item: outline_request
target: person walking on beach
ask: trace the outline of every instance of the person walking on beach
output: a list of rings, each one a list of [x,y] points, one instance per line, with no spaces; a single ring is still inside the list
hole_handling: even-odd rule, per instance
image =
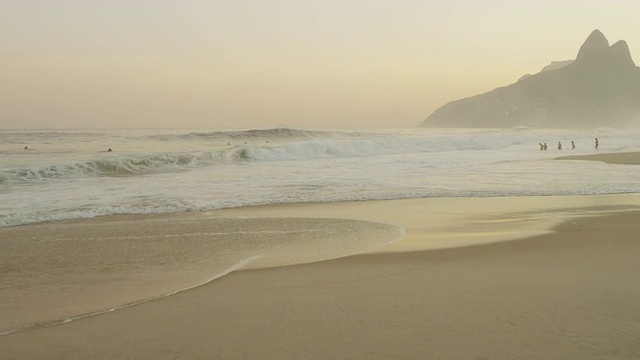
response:
[[[547,150],[548,147],[546,141],[543,145],[543,150]]]
[[[561,142],[558,142],[558,150],[562,150],[562,146]]]
[[[597,136],[595,139],[595,150],[598,150],[599,146],[599,142]]]
[[[541,151],[544,150],[544,145],[541,143],[539,143],[540,149]]]
[[[571,141],[571,149],[574,150],[575,149],[575,145],[574,141]]]

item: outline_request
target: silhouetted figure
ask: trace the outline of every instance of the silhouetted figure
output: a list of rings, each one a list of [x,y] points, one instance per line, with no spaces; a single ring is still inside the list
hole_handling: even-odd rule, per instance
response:
[[[539,143],[540,149],[541,151],[544,150],[544,145],[541,143]]]
[[[562,150],[562,146],[561,142],[558,142],[558,147],[557,145],[558,150]]]
[[[230,146],[230,142],[228,142],[227,145]]]
[[[574,141],[571,141],[571,149],[574,150],[575,149],[575,145]]]
[[[26,146],[25,145],[24,150],[28,150],[28,147]]]
[[[112,152],[112,149],[110,148],[108,148],[107,152]]]
[[[599,146],[599,142],[597,136],[595,139],[595,150],[598,150]]]
[[[543,145],[543,149],[545,150],[549,149],[548,148],[546,141]]]

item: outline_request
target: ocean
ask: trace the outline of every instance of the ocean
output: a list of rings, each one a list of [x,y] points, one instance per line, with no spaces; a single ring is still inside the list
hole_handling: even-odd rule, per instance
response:
[[[585,130],[519,129],[414,129],[327,131],[284,128],[240,130],[183,129],[53,130],[3,130],[0,136],[0,227],[119,214],[191,212],[254,205],[306,202],[470,196],[588,195],[640,192],[639,176],[636,167],[583,161],[554,161],[558,156],[639,150],[640,131],[626,131],[607,128]],[[539,151],[539,142],[547,142],[549,150]],[[599,137],[600,149],[594,150],[594,137]],[[562,150],[556,149],[559,141],[564,145]],[[576,148],[571,150],[570,141],[575,141]]]
[[[553,160],[559,156],[639,150],[638,132],[602,128],[594,130],[497,129],[424,129],[329,131],[280,128],[244,130],[143,130],[139,129],[0,131],[0,298],[4,299],[0,314],[0,336],[37,326],[67,322],[173,294],[206,283],[238,269],[257,269],[307,263],[373,251],[403,238],[406,232],[400,225],[353,219],[218,217],[215,210],[253,205],[441,197],[484,197],[610,194],[640,192],[637,166],[587,161]],[[541,152],[538,143],[547,142],[549,149]],[[600,150],[594,150],[594,137],[600,140]],[[562,151],[557,149],[558,140],[564,144]],[[141,218],[130,214],[153,214]]]

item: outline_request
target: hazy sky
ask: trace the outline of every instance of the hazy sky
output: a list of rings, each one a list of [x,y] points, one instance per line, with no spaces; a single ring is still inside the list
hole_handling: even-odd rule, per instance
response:
[[[285,126],[303,128],[414,127],[438,107],[451,100],[480,93],[515,82],[522,74],[536,72],[553,60],[574,59],[579,47],[593,29],[599,28],[611,43],[621,39],[628,41],[634,59],[640,62],[640,1],[546,0],[525,1],[511,0],[494,1],[312,0],[181,0],[70,0],[0,0],[0,128],[196,127],[215,128],[236,128]]]

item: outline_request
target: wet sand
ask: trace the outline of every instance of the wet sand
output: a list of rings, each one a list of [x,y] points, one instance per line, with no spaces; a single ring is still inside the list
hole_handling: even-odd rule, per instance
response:
[[[310,218],[328,222],[330,218],[360,219],[401,225],[406,231],[406,239],[364,254],[300,265],[236,271],[207,284],[174,295],[67,323],[0,336],[0,359],[113,359],[169,358],[264,359],[426,359],[640,359],[640,240],[640,195],[630,194],[609,196],[433,199],[289,205],[233,209],[206,214],[205,218]],[[176,228],[177,233],[188,232],[189,228]]]
[[[313,262],[366,252],[402,238],[403,231],[400,227],[376,222],[338,219],[270,218],[215,218],[205,213],[135,216],[113,216],[21,226],[0,229],[0,335],[46,324],[52,324],[111,310],[161,297],[206,283],[237,269],[249,269],[271,267]]]
[[[615,164],[637,165],[640,164],[640,152],[627,152],[623,153],[614,153],[596,154],[586,155],[568,156],[564,156],[557,159],[561,160],[581,160],[600,161]]]

